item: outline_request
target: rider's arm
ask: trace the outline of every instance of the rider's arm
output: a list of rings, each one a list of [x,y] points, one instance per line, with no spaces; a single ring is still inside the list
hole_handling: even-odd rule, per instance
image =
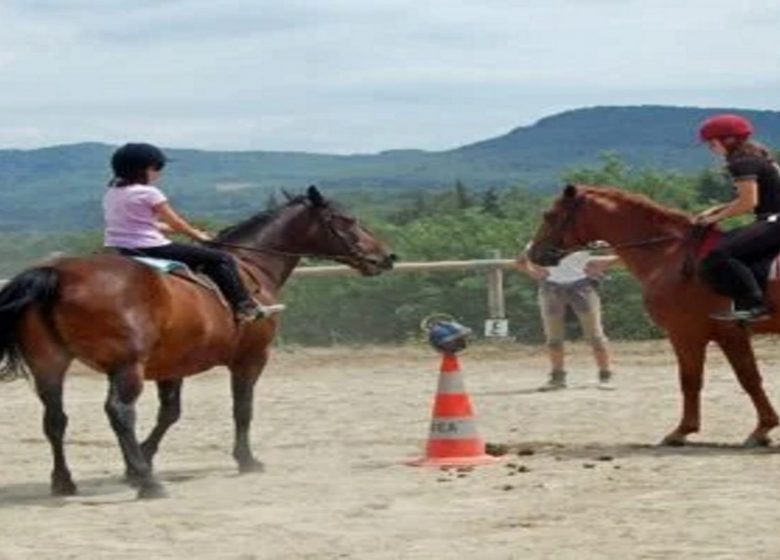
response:
[[[706,223],[714,223],[732,217],[752,212],[758,203],[758,185],[756,179],[752,178],[734,179],[734,184],[737,191],[737,197],[706,216]]]
[[[172,231],[184,234],[197,241],[207,241],[212,238],[209,234],[192,226],[174,210],[168,202],[164,202],[153,207],[157,216],[160,221],[170,227]]]

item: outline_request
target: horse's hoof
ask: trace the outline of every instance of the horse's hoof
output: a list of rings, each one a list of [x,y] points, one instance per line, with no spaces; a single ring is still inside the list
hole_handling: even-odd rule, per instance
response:
[[[148,482],[140,487],[137,498],[142,500],[167,498],[168,494],[162,485],[157,482]]]
[[[663,439],[660,443],[661,446],[676,447],[681,447],[685,446],[687,442],[685,436],[677,434],[670,434],[663,438]]]
[[[265,471],[265,467],[263,463],[255,459],[250,460],[239,463],[239,473],[243,474],[254,473],[261,473]]]
[[[57,480],[52,482],[51,491],[52,496],[71,496],[77,494],[77,488],[75,484],[69,479],[64,479],[62,480]]]
[[[751,435],[744,441],[743,446],[746,448],[756,448],[767,447],[770,445],[771,441],[770,437],[766,435],[756,436],[758,435]]]

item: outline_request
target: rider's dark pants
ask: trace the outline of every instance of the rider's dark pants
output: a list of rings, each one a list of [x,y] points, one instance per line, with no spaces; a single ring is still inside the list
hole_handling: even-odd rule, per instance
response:
[[[699,268],[700,276],[718,293],[733,299],[737,308],[742,309],[759,306],[765,302],[762,287],[766,280],[765,275],[769,264],[780,251],[780,222],[756,221],[746,226],[726,232],[721,240],[711,252],[701,262]]]
[[[146,248],[128,249],[120,248],[120,253],[131,256],[144,256],[179,261],[194,269],[198,269],[215,281],[232,307],[236,309],[242,304],[252,300],[239,275],[236,263],[233,258],[221,251],[213,249],[180,243],[172,243],[164,246]]]

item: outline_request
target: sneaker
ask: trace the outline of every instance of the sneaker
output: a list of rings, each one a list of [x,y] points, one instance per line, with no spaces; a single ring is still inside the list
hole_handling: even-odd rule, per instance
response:
[[[717,320],[730,321],[760,321],[770,318],[772,311],[765,305],[758,306],[746,309],[731,309],[718,312],[711,314],[710,317]]]
[[[567,387],[566,380],[566,372],[562,370],[555,370],[550,373],[549,380],[545,384],[538,388],[538,391],[544,392],[548,391],[552,391],[564,389]]]
[[[616,388],[613,382],[613,373],[609,370],[600,370],[598,374],[598,389],[605,390],[615,390]]]

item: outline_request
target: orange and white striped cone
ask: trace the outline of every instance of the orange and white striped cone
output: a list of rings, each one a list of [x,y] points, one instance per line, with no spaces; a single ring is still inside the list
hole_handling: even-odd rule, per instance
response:
[[[501,459],[485,453],[485,443],[478,435],[470,398],[465,389],[457,356],[453,354],[445,354],[442,359],[437,391],[433,408],[429,439],[427,444],[425,457],[408,462],[407,465],[418,466],[451,467],[481,465],[499,462]]]

